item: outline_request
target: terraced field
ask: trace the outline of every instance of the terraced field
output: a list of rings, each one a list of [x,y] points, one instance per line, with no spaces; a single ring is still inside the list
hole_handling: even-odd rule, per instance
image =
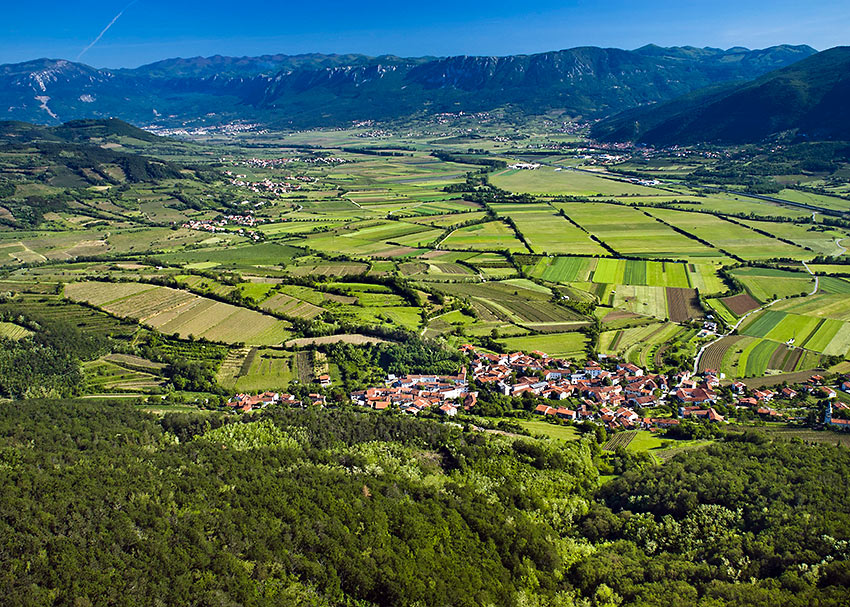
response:
[[[83,368],[86,387],[88,391],[95,393],[147,393],[155,391],[165,383],[165,379],[161,375],[141,370],[136,366],[131,366],[127,364],[120,364],[120,361],[108,359],[104,357],[97,360],[84,363]],[[157,367],[149,370],[153,371],[159,369]]]
[[[137,283],[116,283],[82,282],[69,284],[65,290],[65,295],[73,300],[87,302],[119,317],[133,318],[166,334],[177,334],[184,338],[191,336],[226,343],[244,343],[256,345],[269,345],[283,343],[290,335],[288,323],[260,313],[198,296],[186,291]]]
[[[55,295],[37,294],[20,294],[10,299],[6,304],[0,304],[0,310],[6,309],[21,310],[27,315],[31,314],[36,318],[42,318],[48,320],[58,319],[72,324],[89,333],[107,336],[128,337],[139,331],[137,325],[117,319],[91,308],[67,301]]]
[[[289,317],[303,318],[308,320],[317,317],[323,313],[324,309],[308,302],[292,297],[283,293],[276,293],[261,303],[260,307],[267,311],[284,315],[288,318]]]
[[[19,325],[9,322],[0,322],[0,338],[19,340],[34,334],[33,332]]]

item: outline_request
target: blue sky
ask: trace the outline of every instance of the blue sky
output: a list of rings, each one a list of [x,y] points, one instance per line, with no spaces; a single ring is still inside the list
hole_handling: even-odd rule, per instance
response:
[[[406,56],[471,54],[498,55],[539,52],[585,45],[635,48],[646,44],[760,48],[781,43],[808,44],[820,50],[850,43],[850,11],[846,1],[800,0],[749,1],[715,0],[711,2],[615,0],[464,1],[386,2],[289,1],[265,2],[137,0],[128,6],[128,0],[46,0],[25,2],[3,7],[0,29],[0,64],[42,57],[76,59],[97,67],[131,67],[169,57],[320,52],[390,54]],[[121,15],[94,46],[79,55],[123,9]]]

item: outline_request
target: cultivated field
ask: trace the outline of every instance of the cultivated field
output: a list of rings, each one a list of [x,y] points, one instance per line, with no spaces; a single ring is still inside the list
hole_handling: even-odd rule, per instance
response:
[[[745,260],[757,260],[781,257],[797,259],[808,259],[814,257],[813,253],[762,234],[740,224],[711,215],[664,209],[650,209],[650,214],[675,227],[705,241],[728,254],[737,256]]]
[[[594,242],[586,232],[562,217],[550,205],[514,204],[493,204],[491,206],[499,216],[510,217],[531,248],[533,252],[540,254],[604,255],[608,254],[600,245]]]
[[[499,221],[493,221],[461,228],[454,231],[439,244],[443,249],[465,250],[473,250],[525,252],[527,248],[517,239],[513,230],[506,223]]]
[[[500,345],[511,351],[540,351],[552,356],[563,357],[574,360],[581,360],[585,355],[584,351],[587,339],[583,333],[563,333],[557,334],[539,335],[507,338],[499,341]]]
[[[726,256],[716,250],[677,232],[640,209],[620,205],[597,203],[554,203],[555,207],[563,210],[572,220],[597,237],[620,254],[650,258],[668,258],[694,260],[707,259],[722,259]]]
[[[116,283],[83,282],[66,285],[65,296],[73,300],[87,302],[119,317],[130,318],[157,329],[166,334],[176,334],[184,338],[191,336],[219,342],[264,345],[280,344],[290,335],[288,323],[260,313],[198,296],[186,291],[137,283]]]
[[[552,167],[544,166],[536,170],[522,170],[506,169],[495,173],[489,178],[492,184],[505,190],[521,193],[559,195],[566,194],[592,196],[599,195],[621,196],[626,195],[647,195],[662,194],[662,191],[647,187],[567,169],[557,170]]]

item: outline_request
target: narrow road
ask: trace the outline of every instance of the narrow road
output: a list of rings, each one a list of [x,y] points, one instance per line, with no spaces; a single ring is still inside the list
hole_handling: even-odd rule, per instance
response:
[[[695,355],[693,373],[698,374],[699,363],[704,353],[708,348],[722,339],[734,333],[747,317],[762,311],[783,299],[777,299],[747,313],[738,320],[736,324],[725,333],[719,336],[715,339],[701,347]],[[809,274],[813,276],[814,280],[814,289],[807,295],[810,296],[816,294],[819,288],[819,277],[815,275],[806,262],[801,262]]]
[[[449,237],[456,231],[457,231],[457,227],[444,235],[438,242],[436,242],[433,248],[435,250],[439,250],[439,248],[445,240]]]
[[[844,238],[836,238],[835,241],[835,245],[840,249],[839,253],[833,255],[833,257],[838,257],[845,254],[847,252],[847,248],[841,245],[842,240],[844,240]]]

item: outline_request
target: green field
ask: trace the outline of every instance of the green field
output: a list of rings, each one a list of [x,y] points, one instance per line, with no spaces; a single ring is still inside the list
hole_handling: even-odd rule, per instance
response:
[[[767,268],[748,268],[744,267],[731,270],[731,274],[741,282],[749,293],[758,301],[765,302],[775,299],[798,295],[811,292],[814,286],[814,279],[806,273]]]
[[[591,239],[589,235],[559,215],[549,205],[515,205],[493,204],[492,208],[501,216],[510,217],[535,254],[607,255],[606,251]]]
[[[502,221],[493,221],[462,228],[453,231],[440,244],[441,248],[463,250],[477,250],[525,252],[527,248],[517,239],[513,230]]]
[[[543,421],[533,420],[510,420],[516,422],[525,429],[534,434],[542,435],[549,439],[566,442],[574,441],[579,439],[580,435],[574,427],[557,425]],[[557,408],[558,404],[553,402],[553,406]]]
[[[556,172],[553,167],[543,166],[536,170],[520,170],[508,169],[497,172],[490,176],[490,181],[493,185],[512,192],[551,195],[567,194],[578,195],[609,195],[613,196],[628,195],[644,195],[663,194],[662,191],[651,188],[612,179],[608,179],[587,173],[564,169]]]
[[[513,337],[499,340],[500,345],[511,351],[540,351],[552,356],[564,357],[578,360],[583,358],[587,339],[583,333],[561,333],[557,334],[537,335],[518,337]]]
[[[574,221],[620,254],[649,258],[708,259],[721,259],[726,257],[718,251],[679,233],[638,209],[622,205],[595,203],[555,203],[555,207],[561,209]]]
[[[597,260],[593,258],[571,257],[542,257],[531,271],[533,276],[547,281],[559,283],[583,282],[588,280],[589,275],[597,264]]]
[[[813,253],[762,234],[736,223],[719,218],[713,215],[693,213],[664,209],[651,209],[649,213],[665,222],[689,233],[732,255],[735,255],[745,260],[756,260],[783,257],[795,259],[808,259],[814,257]]]
[[[0,154],[0,183],[14,183],[14,193],[0,207],[0,247],[2,336],[21,340],[37,318],[66,320],[88,334],[109,337],[102,353],[86,361],[88,388],[101,396],[111,387],[148,393],[169,389],[158,372],[130,367],[108,355],[138,356],[168,347],[171,356],[191,357],[194,349],[219,348],[222,352],[209,360],[226,390],[285,389],[290,381],[314,370],[297,368],[308,347],[331,350],[336,338],[361,348],[366,335],[380,334],[388,340],[426,338],[428,346],[453,350],[464,343],[522,351],[537,350],[581,362],[590,346],[582,330],[599,327],[598,351],[655,371],[670,371],[674,361],[686,361],[702,340],[695,337],[705,310],[733,325],[747,311],[771,302],[705,357],[730,377],[795,372],[822,362],[822,355],[847,356],[850,345],[850,278],[840,244],[850,242],[840,219],[734,193],[766,180],[821,189],[821,194],[784,189],[782,197],[847,210],[850,202],[822,192],[849,193],[847,166],[829,176],[804,172],[796,160],[777,163],[788,175],[761,175],[771,164],[689,150],[609,149],[553,125],[551,116],[504,128],[480,116],[446,115],[391,128],[375,125],[286,133],[209,134],[176,142],[136,143],[131,147],[184,166],[176,177],[130,180],[117,165],[104,168],[109,179],[91,169],[70,169],[54,159],[45,169],[19,151]],[[541,162],[537,170],[484,169],[483,163]],[[819,290],[802,263],[818,256]],[[635,182],[654,178],[661,180],[652,188]]]

